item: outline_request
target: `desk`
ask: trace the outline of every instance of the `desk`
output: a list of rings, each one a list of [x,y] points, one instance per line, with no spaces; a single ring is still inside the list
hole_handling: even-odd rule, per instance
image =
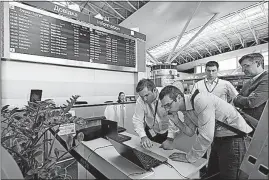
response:
[[[89,141],[83,141],[77,150],[82,157],[91,164],[103,174],[110,179],[170,179],[199,178],[199,170],[207,163],[207,159],[201,159],[194,163],[190,164],[191,163],[178,162],[168,159],[168,163],[173,166],[170,166],[163,164],[153,168],[153,172],[147,172],[134,164],[130,162],[119,154],[114,148],[108,140],[101,138]],[[154,142],[154,146],[150,150],[154,152],[168,158],[173,152],[181,152],[178,150],[164,150],[161,148],[159,148],[160,144]],[[121,133],[132,137],[132,139],[124,143],[132,147],[138,148],[142,148],[140,145],[140,138],[126,132]],[[78,179],[86,179],[93,178],[79,163],[78,166]]]

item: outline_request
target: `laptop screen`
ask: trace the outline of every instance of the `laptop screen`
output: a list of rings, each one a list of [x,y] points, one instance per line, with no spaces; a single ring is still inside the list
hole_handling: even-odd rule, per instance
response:
[[[122,143],[118,142],[114,140],[113,141],[113,137],[108,137],[108,139],[114,147],[119,154],[128,160],[140,167],[144,169],[144,167],[141,163],[140,161],[134,153],[132,148]]]

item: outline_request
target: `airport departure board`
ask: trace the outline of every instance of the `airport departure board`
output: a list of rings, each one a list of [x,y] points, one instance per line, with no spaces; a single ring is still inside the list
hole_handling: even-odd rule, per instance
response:
[[[17,6],[14,6],[9,8],[10,48],[10,52],[58,58],[105,64],[128,67],[136,67],[136,44],[134,39],[124,37],[105,32],[100,30],[84,26],[52,17],[31,11]]]

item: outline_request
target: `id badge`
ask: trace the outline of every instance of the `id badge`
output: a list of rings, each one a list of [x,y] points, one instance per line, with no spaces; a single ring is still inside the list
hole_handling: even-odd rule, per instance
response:
[[[150,132],[151,137],[155,137],[156,135],[155,131],[153,129],[149,129],[149,134]]]

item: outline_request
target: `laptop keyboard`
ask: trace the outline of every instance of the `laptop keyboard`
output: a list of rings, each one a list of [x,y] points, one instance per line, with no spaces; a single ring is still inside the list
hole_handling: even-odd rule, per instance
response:
[[[135,149],[134,148],[134,152],[137,156],[142,164],[146,170],[148,170],[153,167],[155,167],[163,163],[161,161],[146,154]]]
[[[121,134],[118,134],[118,136],[114,136],[112,139],[118,142],[123,142],[127,141],[131,139],[131,137]]]

